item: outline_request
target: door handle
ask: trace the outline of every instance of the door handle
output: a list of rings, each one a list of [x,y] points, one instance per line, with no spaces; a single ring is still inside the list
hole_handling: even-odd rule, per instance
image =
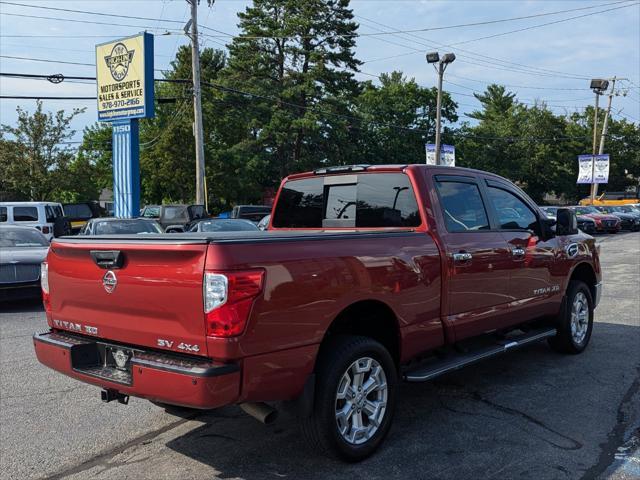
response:
[[[461,253],[456,253],[452,254],[454,262],[459,263],[467,262],[471,260],[472,260],[473,256],[471,253],[465,252],[459,252]]]
[[[513,256],[516,257],[521,257],[525,256],[525,249],[518,247],[511,249],[511,251]]]

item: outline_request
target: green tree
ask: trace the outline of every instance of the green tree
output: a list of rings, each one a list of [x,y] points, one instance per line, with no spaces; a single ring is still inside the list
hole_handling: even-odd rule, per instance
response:
[[[333,162],[325,148],[339,139],[343,141],[350,136],[347,117],[349,101],[357,94],[358,86],[352,75],[359,64],[354,55],[355,39],[357,28],[348,0],[255,0],[252,5],[239,14],[241,33],[230,44],[229,65],[223,77],[228,88],[223,99],[229,102],[230,119],[238,128],[227,142],[231,147],[224,155],[246,159],[246,179],[256,186],[275,186],[283,176],[292,171],[306,170],[327,162]],[[237,117],[238,110],[243,112],[241,119]],[[247,92],[252,95],[242,95],[238,91]]]
[[[516,104],[515,98],[515,94],[511,92],[507,92],[504,86],[491,83],[483,94],[475,93],[473,94],[481,103],[483,107],[483,111],[474,111],[469,114],[469,117],[481,120],[487,119],[493,117],[507,114],[512,107]]]
[[[400,71],[380,75],[380,85],[378,86],[369,81],[364,84],[362,92],[356,100],[356,111],[362,119],[359,127],[362,131],[360,142],[360,150],[356,163],[423,163],[425,159],[425,144],[435,139],[435,126],[437,90],[419,86],[414,79],[407,80]],[[444,121],[455,122],[458,118],[456,114],[456,105],[447,92],[443,92],[442,117]]]
[[[163,201],[192,202],[195,196],[195,145],[192,126],[193,122],[193,112],[191,74],[191,50],[189,46],[181,46],[171,64],[171,69],[165,73],[165,79],[174,81],[185,80],[187,82],[156,82],[155,95],[158,100],[155,111],[155,118],[141,121],[140,132],[140,156],[142,199],[144,203],[158,203]],[[213,157],[218,148],[216,128],[217,122],[213,117],[217,114],[215,107],[217,92],[209,86],[216,81],[225,64],[225,56],[223,52],[209,48],[201,50],[201,74],[205,155],[207,175],[213,167]]]
[[[0,191],[2,195],[13,199],[46,200],[64,200],[73,196],[79,189],[70,174],[70,170],[74,157],[74,151],[67,143],[76,133],[69,127],[74,117],[84,111],[84,109],[75,109],[68,115],[62,110],[55,113],[44,112],[42,102],[38,101],[35,110],[32,114],[18,106],[17,110],[18,116],[15,126],[2,125],[0,132]]]

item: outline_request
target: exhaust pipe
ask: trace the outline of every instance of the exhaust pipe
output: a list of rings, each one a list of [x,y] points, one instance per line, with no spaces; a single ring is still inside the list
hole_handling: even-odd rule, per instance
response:
[[[248,402],[246,403],[242,403],[239,405],[242,410],[262,423],[268,425],[273,423],[276,419],[278,415],[277,410],[263,402]]]

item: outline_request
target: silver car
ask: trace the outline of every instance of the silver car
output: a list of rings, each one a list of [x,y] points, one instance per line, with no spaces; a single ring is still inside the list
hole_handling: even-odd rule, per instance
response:
[[[45,260],[49,247],[49,241],[37,228],[9,225],[0,225],[0,300],[16,300],[40,295],[40,279],[41,263]]]

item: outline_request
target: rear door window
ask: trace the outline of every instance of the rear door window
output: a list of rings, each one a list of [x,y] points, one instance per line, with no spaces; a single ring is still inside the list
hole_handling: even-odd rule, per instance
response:
[[[374,173],[365,174],[310,178],[290,181],[285,184],[280,194],[274,214],[273,225],[277,228],[325,228],[336,227],[353,228],[416,227],[420,225],[421,220],[413,189],[408,177],[402,173]]]
[[[7,222],[7,207],[0,207],[0,222]]]
[[[19,222],[23,221],[26,222],[38,222],[38,214],[37,207],[23,207],[17,206],[13,208],[13,213],[14,221]]]
[[[360,175],[358,180],[357,227],[416,227],[420,225],[421,221],[418,207],[413,190],[407,175],[398,173],[392,174],[378,174]]]
[[[453,233],[460,232],[488,230],[490,229],[487,213],[477,184],[458,181],[436,181],[436,186],[442,206],[442,212],[444,221],[447,231]]]

